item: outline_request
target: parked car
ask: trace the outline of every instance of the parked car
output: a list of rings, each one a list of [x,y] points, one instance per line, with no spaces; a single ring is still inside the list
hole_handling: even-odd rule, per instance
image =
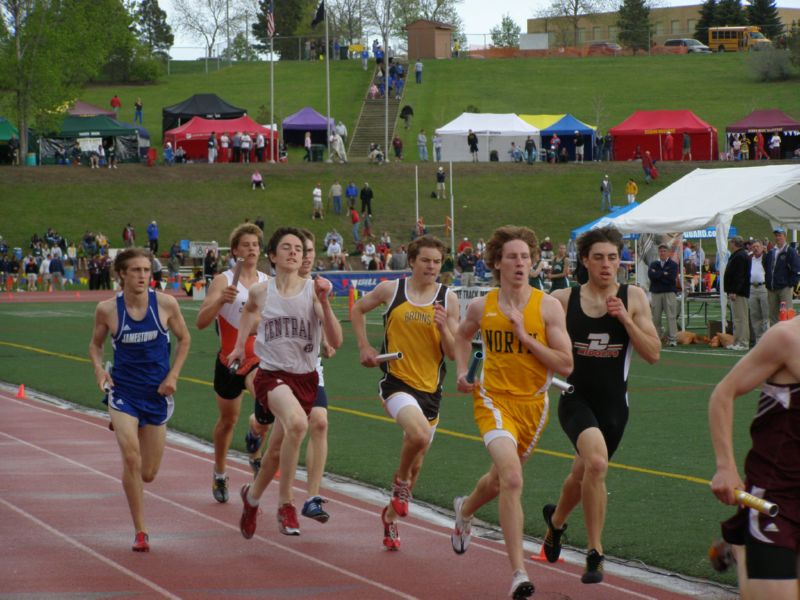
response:
[[[606,41],[594,41],[589,43],[588,50],[588,54],[610,54],[617,55],[622,51],[622,47],[617,43]]]
[[[711,53],[711,49],[696,39],[686,38],[682,38],[678,39],[670,39],[665,41],[664,46],[669,47],[682,47],[686,48],[688,53]]]

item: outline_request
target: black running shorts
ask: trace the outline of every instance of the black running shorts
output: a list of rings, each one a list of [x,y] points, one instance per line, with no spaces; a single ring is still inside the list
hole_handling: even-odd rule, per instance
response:
[[[577,440],[581,433],[587,429],[594,427],[599,428],[605,440],[609,460],[618,447],[623,435],[629,414],[627,403],[624,397],[620,399],[612,400],[605,398],[601,400],[591,401],[574,393],[570,394],[561,394],[558,411],[559,423],[577,451]]]

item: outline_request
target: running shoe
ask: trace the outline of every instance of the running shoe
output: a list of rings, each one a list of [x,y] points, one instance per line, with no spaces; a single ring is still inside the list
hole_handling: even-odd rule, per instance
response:
[[[253,469],[254,478],[257,476],[259,471],[261,467],[261,459],[259,458],[250,458],[249,461],[252,471]]]
[[[293,504],[287,503],[279,507],[277,514],[277,518],[280,532],[285,535],[300,536],[300,529],[296,510]]]
[[[142,531],[136,532],[134,543],[132,547],[132,551],[137,552],[149,552],[150,549],[149,544],[149,538],[148,534]]]
[[[522,600],[528,598],[533,595],[535,588],[533,584],[524,570],[521,569],[514,572],[509,596],[514,600]]]
[[[250,487],[249,483],[242,486],[240,493],[243,503],[242,513],[240,519],[240,531],[245,539],[251,539],[255,533],[259,511],[258,505],[253,505],[248,502],[248,494]]]
[[[543,542],[543,549],[548,562],[554,563],[558,561],[562,547],[561,540],[563,534],[567,528],[566,522],[560,529],[554,527],[552,523],[552,516],[556,509],[556,505],[548,504],[543,507],[543,515],[547,526],[547,530]]]
[[[253,433],[252,431],[248,429],[245,438],[246,451],[250,454],[254,454],[260,449],[263,437]]]
[[[410,486],[410,482],[401,482],[399,479],[395,478],[392,489],[392,494],[391,503],[392,507],[398,516],[403,517],[408,516],[409,506],[409,502],[412,497]]]
[[[582,583],[589,584],[599,583],[603,581],[603,568],[604,556],[598,553],[596,549],[591,549],[587,555],[586,562],[586,567],[581,579]]]
[[[392,522],[390,523],[386,521],[386,513],[389,507],[388,506],[383,509],[381,515],[381,519],[384,529],[384,533],[383,544],[388,550],[393,551],[399,550],[400,544],[400,540],[396,522]]]
[[[326,523],[331,516],[323,509],[322,504],[328,501],[318,496],[313,496],[306,500],[300,513],[305,517],[313,519],[321,523]]]
[[[229,500],[228,481],[228,477],[224,477],[220,478],[215,475],[213,479],[212,492],[215,500],[220,503],[225,503]]]
[[[463,518],[461,511],[465,498],[463,497],[456,497],[454,501],[455,523],[453,532],[451,534],[451,541],[454,552],[458,554],[462,554],[466,551],[470,544],[471,538],[471,531],[472,517],[468,519]]]

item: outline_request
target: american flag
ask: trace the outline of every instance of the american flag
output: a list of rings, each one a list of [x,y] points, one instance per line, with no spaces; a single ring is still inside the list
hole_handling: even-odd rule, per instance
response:
[[[274,8],[272,0],[269,0],[267,7],[267,13],[266,17],[267,21],[267,32],[268,38],[273,38],[275,34]]]

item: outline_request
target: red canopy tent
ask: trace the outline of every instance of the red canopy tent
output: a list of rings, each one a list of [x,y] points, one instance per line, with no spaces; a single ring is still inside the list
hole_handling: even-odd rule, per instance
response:
[[[796,149],[800,147],[800,122],[781,111],[777,109],[767,109],[763,110],[756,110],[740,120],[726,127],[726,144],[731,145],[731,134],[743,134],[752,142],[756,134],[761,132],[768,141],[770,134],[778,133],[782,140],[781,149],[785,154],[791,157]],[[755,158],[755,152],[751,151],[748,155],[751,160]]]
[[[688,133],[691,140],[692,160],[718,160],[717,130],[688,110],[657,110],[655,111],[637,111],[623,122],[609,130],[613,138],[613,160],[623,161],[634,158],[638,146],[642,155],[648,149],[655,160],[666,160],[664,153],[664,142],[668,133],[672,133],[674,145],[673,160],[681,160],[683,134]]]
[[[216,135],[218,142],[222,133],[227,133],[231,139],[235,133],[248,133],[252,139],[251,162],[255,162],[255,144],[258,133],[263,134],[266,142],[264,160],[269,161],[274,157],[278,161],[279,133],[257,123],[245,115],[234,119],[206,119],[199,117],[194,117],[187,123],[164,133],[164,141],[171,143],[174,149],[181,147],[186,154],[187,160],[208,160],[208,140],[212,132]]]

